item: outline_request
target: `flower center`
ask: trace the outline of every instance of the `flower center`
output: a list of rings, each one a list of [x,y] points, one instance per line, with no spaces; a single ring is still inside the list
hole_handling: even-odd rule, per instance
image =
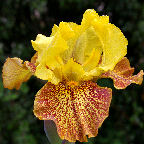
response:
[[[67,84],[69,86],[72,88],[75,88],[73,87],[78,86],[78,82],[74,81],[68,81]]]

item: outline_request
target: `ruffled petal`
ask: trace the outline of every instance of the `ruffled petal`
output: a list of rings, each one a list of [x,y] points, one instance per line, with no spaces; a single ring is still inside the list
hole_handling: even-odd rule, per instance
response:
[[[41,34],[38,34],[35,41],[31,40],[32,45],[34,49],[35,50],[39,52],[40,52],[48,47],[51,42],[53,38],[54,37],[47,37]]]
[[[133,76],[134,68],[131,68],[130,65],[129,60],[125,57],[119,62],[118,62],[114,69],[115,70],[109,71],[101,75],[100,77],[105,78],[109,78],[113,79],[114,83],[114,87],[118,89],[123,89],[125,88],[132,83],[135,83],[140,85],[142,83],[143,79],[143,76],[144,74],[142,69],[138,74]]]
[[[46,50],[43,50],[40,60],[39,60],[41,64],[46,65],[52,70],[56,68],[57,67],[61,67],[59,66],[63,65],[63,61],[61,55],[67,48],[68,50],[68,46],[67,43],[62,37],[59,31],[58,31],[53,38],[52,42],[51,43],[47,48]]]
[[[62,37],[63,37],[63,39],[67,40],[73,37],[75,34],[73,30],[68,22],[60,22],[59,27],[60,32]]]
[[[25,82],[31,77],[32,73],[26,66],[21,59],[17,58],[7,58],[7,59],[3,67],[3,71],[2,69],[3,75],[2,73],[4,87],[9,89],[13,89],[14,88],[19,89],[22,83]],[[30,65],[29,68],[31,67]]]
[[[118,28],[112,24],[107,24],[109,25],[104,25],[102,26],[100,32],[98,29],[99,33],[99,36],[101,36],[101,40],[102,40],[104,45],[103,50],[102,62],[99,67],[104,70],[106,71],[109,70],[113,70],[113,69],[118,62],[127,54],[127,48],[128,42],[127,40],[119,28]],[[97,29],[97,25],[99,28],[99,25],[95,24],[95,28]]]
[[[35,116],[39,118],[41,120],[53,120],[56,124],[58,133],[61,139],[65,139],[71,142],[76,142],[74,141],[78,140],[82,142],[87,141],[87,139],[86,135],[88,135],[88,137],[94,137],[98,134],[98,129],[108,115],[110,103],[111,101],[112,93],[111,89],[107,88],[104,88],[97,86],[97,84],[88,81],[80,84],[79,86],[71,87],[65,83],[59,83],[58,85],[54,85],[50,83],[48,83],[37,93],[34,104],[34,112]]]
[[[83,15],[83,18],[81,24],[83,28],[83,29],[87,29],[93,22],[94,20],[98,20],[99,18],[98,12],[97,14],[96,11],[93,9],[88,9],[88,11],[87,9]]]

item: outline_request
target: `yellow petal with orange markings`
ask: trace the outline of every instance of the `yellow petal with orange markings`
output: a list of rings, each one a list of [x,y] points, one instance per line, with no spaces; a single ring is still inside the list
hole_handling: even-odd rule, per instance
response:
[[[75,62],[74,61],[72,58],[66,63],[68,64],[63,65],[62,70],[63,75],[66,80],[69,81],[74,81],[79,82],[81,79],[84,73],[84,71],[81,65]]]
[[[36,76],[41,79],[43,80],[47,80],[52,83],[54,84],[58,84],[59,83],[61,79],[58,77],[55,76],[57,75],[54,75],[53,71],[52,71],[45,66],[40,64],[36,67],[35,76]]]
[[[4,64],[2,72],[4,73],[2,75],[3,79],[3,83],[5,88],[12,89],[14,88],[19,89],[22,83],[27,81],[31,76],[32,74],[24,64],[21,63],[24,62],[20,59],[18,58],[7,58],[6,62]]]
[[[125,57],[124,58],[123,57],[121,61],[120,59],[120,63],[119,61],[114,68],[114,70],[113,71],[121,75],[123,75],[123,77],[127,77],[132,76],[133,72],[134,72],[134,68],[131,67],[130,64],[129,60]]]
[[[105,78],[111,78],[113,79],[115,88],[119,89],[123,89],[125,88],[132,83],[135,83],[140,85],[141,84],[143,80],[143,76],[144,74],[142,70],[136,75],[133,76],[134,68],[131,68],[130,65],[129,60],[125,57],[115,66],[114,70],[110,71],[107,72],[101,75],[100,77]]]
[[[50,83],[48,83],[37,93],[34,104],[34,112],[35,116],[42,120],[53,120],[56,124],[58,133],[61,139],[65,139],[69,141],[70,142],[76,142],[74,141],[78,140],[81,142],[86,142],[87,140],[86,134],[89,137],[94,137],[98,134],[98,129],[106,118],[108,116],[109,108],[112,96],[112,91],[108,88],[104,88],[97,86],[97,84],[87,81],[88,82],[84,82],[77,86],[73,87],[71,87],[62,82],[57,85],[54,85]]]
[[[28,61],[25,61],[24,64],[30,72],[34,75],[36,70],[36,65],[35,64]]]
[[[33,57],[32,56],[30,63],[29,61],[25,61],[24,64],[30,71],[33,75],[34,75],[34,74],[36,70],[36,68],[38,64],[37,60],[38,56],[38,52],[36,52]]]

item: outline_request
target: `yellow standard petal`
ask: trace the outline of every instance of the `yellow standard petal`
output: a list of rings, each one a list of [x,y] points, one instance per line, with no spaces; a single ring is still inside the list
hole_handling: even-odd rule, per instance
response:
[[[106,29],[107,34],[103,40],[104,45],[103,52],[102,62],[100,66],[100,67],[106,71],[108,70],[112,70],[115,66],[127,53],[127,48],[128,42],[127,40],[119,28],[118,28],[112,24],[109,24],[109,25]]]
[[[98,62],[99,62],[102,51],[102,43],[94,28],[92,27],[90,27],[82,33],[78,38],[75,44],[73,51],[73,55],[72,55],[80,64],[85,65],[86,68],[86,62],[88,65],[88,61],[90,61],[92,53],[94,53],[94,51],[97,53],[93,60],[96,61],[92,64],[94,64],[92,68],[91,66],[91,69],[97,66]]]
[[[59,31],[58,31],[54,37],[51,43],[46,50],[44,50],[41,56],[42,57],[40,63],[41,63],[48,66],[51,70],[55,69],[57,67],[61,66],[63,63],[63,59],[62,61],[61,55],[67,48],[68,50],[68,46],[67,43],[62,37]]]
[[[94,9],[88,9],[88,11],[87,9],[83,15],[83,18],[81,24],[83,28],[83,30],[88,28],[89,27],[90,27],[94,20],[99,18],[99,16]]]
[[[70,23],[64,22],[60,22],[59,27],[60,32],[62,37],[66,40],[67,40],[74,36],[74,34],[75,34],[73,30],[69,24]]]
[[[39,52],[47,48],[51,42],[53,37],[47,37],[41,34],[38,34],[35,41],[31,40],[32,44],[32,45],[34,49],[35,50]]]

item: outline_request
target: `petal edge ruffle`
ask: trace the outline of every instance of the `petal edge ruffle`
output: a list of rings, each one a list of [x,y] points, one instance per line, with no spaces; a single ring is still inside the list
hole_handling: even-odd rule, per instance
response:
[[[133,76],[134,68],[131,68],[130,65],[129,60],[125,57],[119,62],[118,62],[114,69],[115,70],[110,71],[110,70],[105,73],[104,73],[99,77],[104,78],[109,78],[113,79],[114,85],[115,88],[120,89],[124,89],[129,85],[132,83],[135,83],[140,85],[141,84],[143,80],[143,77],[144,73],[142,69],[138,74]]]

